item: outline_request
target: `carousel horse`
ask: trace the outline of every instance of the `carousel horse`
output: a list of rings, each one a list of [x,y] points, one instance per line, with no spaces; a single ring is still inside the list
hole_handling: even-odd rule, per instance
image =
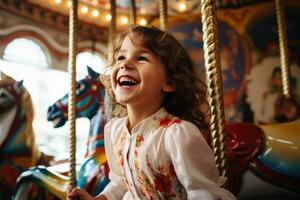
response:
[[[279,124],[248,124],[244,123],[234,124],[229,124],[225,125],[225,128],[227,136],[226,142],[228,154],[229,172],[233,172],[233,175],[240,175],[237,177],[232,177],[237,179],[235,183],[244,182],[239,186],[234,186],[239,188],[234,188],[237,194],[240,190],[243,198],[245,193],[249,195],[249,188],[251,187],[256,184],[266,188],[264,189],[256,190],[256,195],[266,197],[275,193],[283,194],[300,196],[299,191],[300,193],[300,141],[299,137],[300,127],[300,119],[292,122],[287,122]],[[235,155],[244,156],[253,156],[245,159],[251,162],[244,163],[242,157],[239,164],[230,165],[230,163],[236,159],[230,157]],[[251,146],[258,148],[260,145],[259,154],[249,151]],[[250,153],[238,155],[243,152],[243,147],[247,147],[244,149]],[[257,137],[249,137],[254,133],[259,134]],[[236,144],[240,151],[235,151],[234,147]],[[241,136],[238,139],[233,138],[237,135]],[[239,142],[230,142],[235,140]],[[240,166],[242,171],[235,171],[240,170]],[[251,153],[255,154],[257,155],[251,155]],[[250,178],[252,182],[249,182]]]
[[[90,121],[90,128],[88,141],[85,158],[86,158],[79,172],[77,182],[78,186],[87,190],[92,194],[96,194],[102,191],[108,182],[108,167],[104,147],[104,136],[105,114],[104,100],[105,98],[105,88],[99,78],[99,73],[96,72],[89,67],[87,67],[88,73],[87,77],[77,82],[76,95],[76,118],[87,117]],[[53,105],[48,108],[48,121],[52,121],[55,128],[63,126],[67,120],[68,100],[68,95],[66,95],[60,99]],[[97,185],[94,184],[96,181]]]
[[[99,79],[99,74],[88,67],[88,76],[77,82],[76,93],[76,118],[85,117],[91,120],[85,161],[83,163],[77,175],[77,183],[78,187],[86,189],[90,193],[94,195],[102,191],[109,181],[108,176],[108,167],[104,149],[104,136],[103,131],[105,123],[105,118],[104,111],[108,108],[104,108],[105,89],[104,86]],[[29,193],[31,184],[34,183],[48,190],[61,199],[65,199],[68,179],[68,177],[58,173],[48,168],[42,166],[38,166],[29,169],[20,176],[14,198],[17,199],[21,199]],[[53,122],[54,127],[60,127],[64,125],[67,120],[68,100],[68,95],[65,95],[55,103],[48,108],[48,120]]]
[[[32,126],[33,116],[33,108],[31,98],[28,92],[23,85],[23,81],[16,82],[15,80],[1,72],[0,73],[0,147],[0,199],[10,199],[15,188],[17,178],[21,172],[30,167],[39,164],[48,165],[52,157],[44,154],[39,151],[36,144]]]
[[[252,164],[255,171],[260,173],[260,175],[276,184],[281,186],[285,188],[292,189],[293,191],[300,192],[300,128],[300,119],[294,121],[277,124],[270,124],[258,125],[263,131],[265,135],[266,144],[263,150],[260,155],[256,158]]]

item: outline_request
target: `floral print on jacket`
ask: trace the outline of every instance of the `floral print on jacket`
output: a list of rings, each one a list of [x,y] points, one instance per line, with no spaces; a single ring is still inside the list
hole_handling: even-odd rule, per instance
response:
[[[196,126],[189,122],[182,120],[177,117],[170,114],[162,108],[156,113],[139,123],[129,132],[127,128],[127,118],[113,119],[105,128],[105,146],[109,165],[111,169],[110,176],[111,182],[102,193],[110,200],[130,200],[134,199],[141,200],[180,200],[219,199],[234,199],[233,195],[227,191],[219,187],[218,183],[219,178],[212,151]]]

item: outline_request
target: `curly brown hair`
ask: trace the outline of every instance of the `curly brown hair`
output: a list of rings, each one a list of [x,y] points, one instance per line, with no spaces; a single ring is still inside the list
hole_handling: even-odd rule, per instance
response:
[[[132,25],[129,29],[120,35],[117,41],[114,52],[114,59],[126,36],[129,36],[132,42],[143,46],[149,50],[159,58],[165,69],[168,80],[175,84],[176,88],[174,92],[167,93],[162,106],[170,113],[180,118],[194,123],[201,131],[206,132],[208,128],[208,125],[206,121],[208,114],[208,104],[206,100],[206,86],[197,76],[193,62],[185,49],[172,35],[152,26],[151,27]],[[113,60],[113,65],[117,60]]]

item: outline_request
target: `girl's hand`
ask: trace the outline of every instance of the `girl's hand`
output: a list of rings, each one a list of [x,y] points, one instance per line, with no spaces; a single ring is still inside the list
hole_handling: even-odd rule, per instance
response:
[[[104,195],[100,195],[96,197],[91,196],[88,192],[82,189],[78,188],[73,188],[69,194],[68,192],[67,199],[68,200],[107,200],[107,199]]]
[[[82,189],[78,188],[73,188],[69,194],[68,192],[67,199],[70,200],[94,200],[97,198],[92,197],[88,192]]]

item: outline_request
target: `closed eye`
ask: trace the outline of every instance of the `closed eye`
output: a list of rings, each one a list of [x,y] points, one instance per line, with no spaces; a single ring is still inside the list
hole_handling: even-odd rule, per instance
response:
[[[126,59],[125,58],[125,56],[121,55],[116,57],[118,58],[116,60],[118,61]]]
[[[138,56],[138,60],[141,61],[149,61],[149,59],[147,57],[143,56]]]

